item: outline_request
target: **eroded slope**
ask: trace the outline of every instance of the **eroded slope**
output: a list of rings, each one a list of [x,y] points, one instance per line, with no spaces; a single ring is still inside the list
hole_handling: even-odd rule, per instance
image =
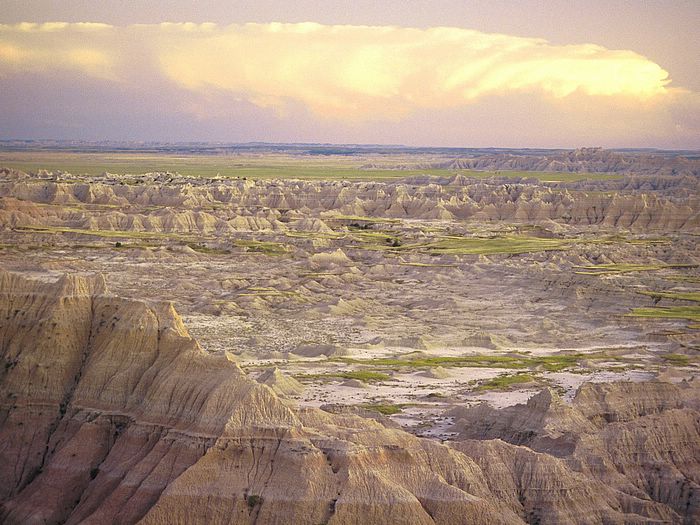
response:
[[[248,378],[228,356],[207,355],[189,335],[171,306],[106,296],[101,278],[72,276],[55,281],[32,280],[11,272],[0,273],[0,351],[5,364],[1,372],[0,477],[7,481],[0,496],[3,522],[12,523],[254,523],[516,523],[520,522],[639,523],[650,521],[689,522],[697,516],[697,464],[690,461],[698,447],[697,411],[661,399],[676,394],[651,387],[658,400],[631,408],[604,389],[581,390],[579,394],[584,411],[568,428],[585,440],[611,429],[600,421],[627,419],[638,412],[643,417],[632,420],[636,443],[648,442],[658,467],[672,470],[679,484],[688,488],[678,496],[650,496],[641,475],[651,468],[646,455],[627,454],[613,484],[602,481],[600,473],[555,454],[497,440],[462,441],[454,447],[419,438],[371,420],[348,414],[332,414],[315,409],[296,410],[277,398],[271,389]],[[664,417],[676,422],[661,428],[670,433],[660,441],[658,427],[641,424],[644,417]],[[593,456],[615,441],[603,439],[588,455]],[[656,485],[663,494],[666,484]]]

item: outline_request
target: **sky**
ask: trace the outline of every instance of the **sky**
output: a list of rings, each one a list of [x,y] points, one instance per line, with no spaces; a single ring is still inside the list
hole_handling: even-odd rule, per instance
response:
[[[695,1],[550,0],[430,1],[315,1],[200,2],[129,1],[105,3],[90,1],[3,0],[0,15],[0,139],[78,139],[83,140],[366,143],[474,147],[654,147],[670,149],[700,149],[700,2]]]

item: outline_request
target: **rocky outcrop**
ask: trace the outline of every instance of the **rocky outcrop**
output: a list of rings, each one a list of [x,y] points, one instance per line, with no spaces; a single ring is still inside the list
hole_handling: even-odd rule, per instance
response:
[[[286,375],[277,368],[273,368],[265,371],[257,377],[257,381],[270,387],[277,395],[282,396],[297,395],[302,393],[305,387],[298,381],[292,377]]]
[[[579,148],[579,149],[546,154],[517,154],[502,153],[481,155],[469,158],[460,158],[443,165],[455,169],[531,171],[570,172],[631,173],[649,175],[691,175],[696,177],[700,175],[700,162],[696,159],[677,157],[668,158],[660,155],[646,154],[626,154],[598,148]]]
[[[9,523],[141,522],[146,523],[398,523],[411,515],[415,523],[506,523],[516,518],[509,509],[492,499],[472,461],[449,449],[355,416],[342,418],[316,411],[294,413],[267,388],[246,377],[228,357],[208,355],[188,335],[171,306],[121,300],[104,294],[100,279],[67,277],[55,282],[30,281],[9,273],[2,273],[0,304],[2,319],[2,417],[0,421],[0,475],[3,479],[2,522]],[[454,463],[474,478],[473,485],[446,479],[445,469],[454,469]]]
[[[460,414],[464,430],[459,443],[447,446],[350,413],[291,408],[270,389],[245,375],[228,354],[208,354],[190,337],[172,305],[123,299],[108,295],[102,278],[78,275],[38,280],[0,271],[0,445],[0,520],[5,523],[297,523],[301,524],[486,523],[596,523],[689,522],[697,518],[698,434],[697,413],[661,399],[672,391],[658,391],[649,402],[627,409],[613,391],[582,390],[573,407],[566,406],[548,390],[498,423],[484,407]],[[278,385],[274,370],[267,379]],[[492,423],[470,429],[481,420]]]
[[[696,522],[700,517],[700,413],[692,407],[700,394],[699,385],[684,383],[681,387],[662,382],[624,383],[584,384],[580,387],[571,406],[567,405],[552,391],[544,390],[524,404],[497,410],[484,405],[453,411],[460,438],[471,445],[474,440],[497,439],[561,458],[569,468],[640,500],[658,502],[671,509],[687,523]],[[635,509],[639,502],[626,501],[623,506],[628,510]],[[664,516],[657,504],[658,519],[671,520],[673,515]]]
[[[626,181],[598,181],[587,183],[543,184],[533,179],[494,178],[486,180],[457,175],[446,179],[429,179],[417,185],[408,181],[386,182],[300,181],[295,180],[263,181],[182,179],[178,185],[143,176],[138,185],[127,185],[118,177],[101,179],[87,183],[11,176],[6,169],[0,176],[0,227],[11,228],[37,226],[122,231],[144,231],[160,233],[200,234],[261,231],[280,232],[292,230],[325,234],[332,233],[330,221],[340,216],[357,216],[435,220],[503,221],[546,224],[552,222],[572,226],[600,226],[611,229],[693,231],[700,228],[700,178],[692,176],[669,176],[667,186],[658,178],[633,178]]]

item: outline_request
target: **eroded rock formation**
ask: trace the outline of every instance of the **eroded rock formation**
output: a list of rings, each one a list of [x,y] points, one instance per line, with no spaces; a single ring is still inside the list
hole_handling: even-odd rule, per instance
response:
[[[6,523],[327,523],[331,524],[576,522],[593,523],[691,522],[698,517],[698,414],[682,401],[695,394],[665,384],[636,385],[634,394],[615,386],[585,385],[571,408],[546,391],[498,422],[484,408],[461,413],[462,439],[453,446],[422,439],[370,419],[315,409],[297,409],[278,398],[270,388],[247,377],[229,355],[208,354],[191,338],[171,305],[121,299],[107,294],[101,277],[66,276],[56,281],[32,279],[4,271],[0,275],[0,354],[3,360],[0,388],[0,519]]]
[[[87,183],[64,180],[39,179],[2,169],[0,178],[0,227],[9,228],[43,226],[104,230],[225,234],[238,231],[295,231],[330,232],[326,221],[338,215],[439,220],[505,221],[544,224],[554,221],[563,225],[586,226],[636,230],[697,230],[700,226],[700,184],[697,177],[671,177],[668,189],[663,178],[632,178],[619,181],[549,185],[526,179],[498,178],[483,180],[456,175],[447,179],[387,182],[362,182],[281,180],[274,181],[179,179],[177,184],[152,175],[136,178],[137,184],[126,184],[118,177],[106,177]]]

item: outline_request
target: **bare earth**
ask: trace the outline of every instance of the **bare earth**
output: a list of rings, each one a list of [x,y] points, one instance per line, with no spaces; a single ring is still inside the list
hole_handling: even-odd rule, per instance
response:
[[[0,446],[10,483],[0,495],[0,518],[9,523],[98,521],[284,523],[293,514],[296,523],[397,523],[403,504],[416,523],[572,522],[589,523],[691,522],[700,518],[698,385],[700,338],[700,182],[697,161],[659,160],[645,164],[635,158],[618,178],[551,182],[538,178],[411,175],[382,181],[202,178],[166,173],[135,175],[0,172],[0,268],[3,279],[2,373]],[[144,457],[119,475],[117,465],[130,454],[113,443],[106,452],[98,435],[113,428],[115,413],[126,418],[131,447],[146,428],[190,435],[199,444],[180,444],[177,474],[158,477],[153,494],[140,496],[132,515],[118,509],[128,500],[118,489],[139,469],[160,462]],[[251,440],[250,468],[269,468],[270,477],[241,480],[228,470],[215,485],[208,476],[234,459],[222,442]],[[69,477],[70,494],[52,485],[71,464],[68,447],[76,438],[94,454],[77,468],[90,478]],[[398,155],[367,160],[367,167],[414,169],[437,161]],[[297,469],[306,469],[308,488],[282,505],[285,482]],[[601,152],[585,152],[580,169],[600,170]],[[279,458],[265,447],[272,435],[288,450]],[[163,355],[164,325],[185,342],[171,342]],[[300,442],[311,451],[305,460],[289,459]],[[38,429],[25,447],[22,421]],[[104,332],[94,332],[100,307],[106,312]],[[57,415],[35,412],[40,404],[57,407]],[[379,461],[375,447],[397,446]],[[131,393],[136,391],[150,408],[139,409]],[[473,170],[483,167],[477,161],[455,160]],[[337,484],[337,494],[325,493],[322,484]],[[87,322],[85,342],[74,331]],[[51,363],[64,373],[39,372]],[[333,468],[322,473],[313,456]],[[428,460],[431,453],[446,463],[440,467]],[[541,496],[542,489],[558,492],[557,498]],[[367,465],[385,461],[386,472]],[[604,157],[612,167],[625,159]],[[232,511],[221,515],[214,500]],[[413,475],[434,481],[422,486]],[[411,450],[411,461],[396,457]]]

